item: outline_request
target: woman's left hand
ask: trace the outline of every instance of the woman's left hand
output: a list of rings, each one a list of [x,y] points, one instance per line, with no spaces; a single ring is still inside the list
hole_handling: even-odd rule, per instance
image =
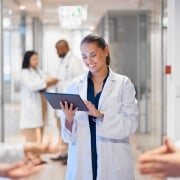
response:
[[[93,116],[97,118],[99,117],[101,113],[100,112],[100,111],[96,109],[95,105],[93,104],[89,101],[84,101],[84,102],[87,107],[89,111],[87,112],[89,116],[90,115]]]

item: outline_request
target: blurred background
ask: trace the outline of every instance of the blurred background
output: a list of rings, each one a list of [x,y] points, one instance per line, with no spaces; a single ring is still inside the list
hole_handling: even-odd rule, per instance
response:
[[[159,146],[162,142],[162,137],[168,133],[173,140],[179,139],[178,128],[176,130],[178,110],[170,110],[176,107],[175,97],[179,94],[174,94],[173,87],[178,88],[176,81],[178,69],[175,69],[174,77],[168,79],[171,75],[171,66],[166,66],[173,64],[168,60],[167,35],[167,31],[169,27],[168,18],[168,7],[170,6],[170,12],[172,12],[175,4],[179,5],[178,1],[173,0],[169,6],[167,0],[97,0],[14,0],[0,0],[1,16],[0,20],[1,24],[1,43],[0,48],[1,78],[0,82],[1,90],[1,100],[0,109],[1,113],[0,122],[0,135],[1,141],[12,142],[16,142],[21,141],[19,128],[20,98],[20,73],[23,55],[26,50],[37,50],[40,60],[40,67],[47,73],[54,68],[54,61],[57,57],[55,43],[60,39],[65,39],[69,42],[71,50],[80,58],[80,41],[86,35],[92,32],[98,33],[105,38],[108,43],[110,48],[111,64],[112,69],[117,72],[129,76],[134,84],[137,92],[137,97],[139,109],[139,125],[136,134],[132,137],[132,141],[135,161],[139,154],[151,148]],[[55,121],[52,115],[49,115],[46,130],[58,136],[55,126]],[[137,180],[148,179],[137,175]],[[168,132],[167,125],[170,120],[171,116],[171,124]],[[171,104],[167,103],[169,99],[173,100]],[[66,167],[61,167],[64,173]],[[174,10],[174,17],[178,11]],[[174,68],[178,63],[174,61]]]

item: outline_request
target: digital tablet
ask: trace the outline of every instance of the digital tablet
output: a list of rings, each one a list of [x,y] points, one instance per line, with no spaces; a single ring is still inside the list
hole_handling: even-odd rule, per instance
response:
[[[52,93],[46,92],[42,94],[46,97],[46,98],[49,103],[52,107],[54,109],[61,109],[60,104],[60,100],[63,104],[66,101],[68,104],[69,106],[72,102],[73,105],[73,108],[78,108],[78,111],[88,111],[88,109],[81,98],[78,94],[73,94],[57,93]]]

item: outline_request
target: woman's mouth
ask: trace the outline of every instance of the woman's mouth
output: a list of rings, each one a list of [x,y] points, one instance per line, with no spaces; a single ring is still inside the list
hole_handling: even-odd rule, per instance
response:
[[[90,64],[88,66],[91,68],[93,68],[97,65],[95,64]]]

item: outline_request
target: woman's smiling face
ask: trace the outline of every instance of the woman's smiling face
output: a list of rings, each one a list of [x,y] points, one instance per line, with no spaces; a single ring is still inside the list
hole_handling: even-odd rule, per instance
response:
[[[80,50],[81,49],[82,58],[87,68],[93,73],[93,72],[97,72],[101,70],[103,68],[107,67],[106,62],[106,58],[108,55],[109,51],[107,47],[104,49],[100,48],[95,42],[89,43],[90,42],[86,43],[81,44]]]

